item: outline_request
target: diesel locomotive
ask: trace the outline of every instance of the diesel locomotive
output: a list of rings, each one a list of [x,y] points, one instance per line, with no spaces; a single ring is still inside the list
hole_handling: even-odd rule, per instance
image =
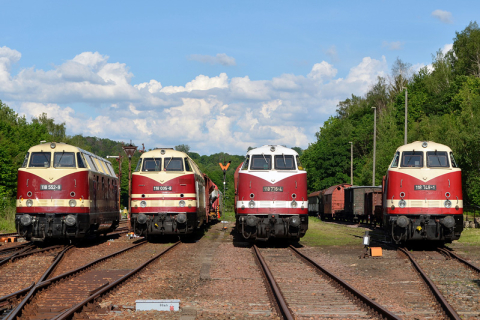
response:
[[[298,154],[294,150],[278,145],[266,145],[247,152],[245,160],[237,169],[235,173],[235,205],[236,229],[245,239],[260,240],[267,240],[271,238],[277,238],[298,239],[304,236],[308,228],[308,208],[306,171],[302,167]]]
[[[118,227],[120,219],[118,203],[118,180],[110,162],[96,155],[71,145],[53,142],[40,144],[29,149],[25,157],[22,167],[18,169],[18,176],[15,223],[17,232],[28,240],[41,241],[48,239],[80,239],[90,235],[105,234],[112,231]]]

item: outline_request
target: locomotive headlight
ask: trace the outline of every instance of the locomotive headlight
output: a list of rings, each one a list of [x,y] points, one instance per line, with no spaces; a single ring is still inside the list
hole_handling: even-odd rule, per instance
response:
[[[77,203],[76,200],[72,199],[70,200],[69,201],[69,206],[71,207],[75,207]]]
[[[405,208],[406,206],[406,201],[402,199],[402,200],[399,201],[398,206],[401,208]]]
[[[294,209],[295,208],[297,207],[297,203],[294,199],[291,203],[291,205]]]
[[[444,203],[445,208],[450,208],[452,204],[453,203],[449,200],[446,200]]]
[[[32,217],[28,214],[23,214],[20,219],[21,224],[26,227],[29,226],[32,222]]]
[[[71,227],[75,225],[76,223],[76,217],[73,215],[68,215],[65,219],[65,223],[66,225]]]
[[[184,200],[180,200],[179,202],[179,206],[181,207],[185,207],[185,201]]]
[[[185,214],[184,213],[180,213],[176,216],[176,220],[178,223],[182,223],[181,224],[186,222],[187,219]]]
[[[27,207],[32,207],[33,205],[33,200],[32,199],[28,199],[26,202]]]
[[[138,214],[137,218],[137,222],[140,224],[145,224],[147,220],[147,216],[145,214],[141,213],[139,214]]]
[[[145,208],[147,205],[146,201],[144,200],[143,199],[140,203],[140,206],[143,208]]]
[[[255,202],[252,200],[250,200],[249,203],[249,208],[253,208],[252,209],[255,207]]]

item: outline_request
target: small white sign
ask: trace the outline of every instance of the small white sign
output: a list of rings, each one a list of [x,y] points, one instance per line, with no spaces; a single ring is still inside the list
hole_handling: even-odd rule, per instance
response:
[[[136,311],[147,311],[151,310],[164,311],[179,311],[179,306],[180,300],[174,299],[172,300],[136,300]]]

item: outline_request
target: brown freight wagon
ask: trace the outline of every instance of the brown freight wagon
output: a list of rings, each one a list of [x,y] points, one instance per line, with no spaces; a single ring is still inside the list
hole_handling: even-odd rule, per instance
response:
[[[319,190],[321,191],[316,191],[309,194],[308,197],[308,214],[313,216],[317,216],[323,213],[323,201],[322,197],[324,190]]]
[[[345,199],[344,212],[341,214],[344,219],[348,221],[352,221],[367,222],[368,218],[368,215],[365,211],[365,194],[370,192],[374,192],[376,191],[381,192],[381,187],[369,186],[353,186],[345,189]]]
[[[365,193],[364,210],[366,215],[370,215],[370,222],[373,224],[380,223],[381,226],[383,221],[382,212],[383,209],[382,204],[382,190],[378,190],[374,191]]]
[[[331,187],[325,190],[324,189],[323,198],[324,212],[320,215],[323,220],[327,219],[331,220],[337,217],[336,215],[341,213],[344,209],[344,189],[350,187],[350,184],[340,184]]]

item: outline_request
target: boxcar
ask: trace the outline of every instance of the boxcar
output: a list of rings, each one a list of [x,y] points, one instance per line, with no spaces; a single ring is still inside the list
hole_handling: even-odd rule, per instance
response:
[[[344,189],[350,187],[350,184],[341,184],[332,186],[324,191],[323,198],[324,212],[320,214],[322,220],[328,219],[330,220],[338,217],[335,215],[343,213],[344,207]]]
[[[316,191],[308,195],[308,214],[312,216],[317,216],[321,215],[322,212],[323,214],[323,200],[322,198],[324,190],[319,190],[321,191]]]
[[[342,218],[348,221],[353,221],[366,222],[369,218],[365,211],[365,194],[369,192],[375,192],[373,191],[381,192],[382,187],[368,186],[353,186],[344,189],[344,193],[345,203],[344,210],[341,214]]]
[[[365,215],[370,217],[370,222],[374,224],[379,223],[382,225],[382,194],[381,190],[379,191],[373,191],[365,193],[364,208]]]

